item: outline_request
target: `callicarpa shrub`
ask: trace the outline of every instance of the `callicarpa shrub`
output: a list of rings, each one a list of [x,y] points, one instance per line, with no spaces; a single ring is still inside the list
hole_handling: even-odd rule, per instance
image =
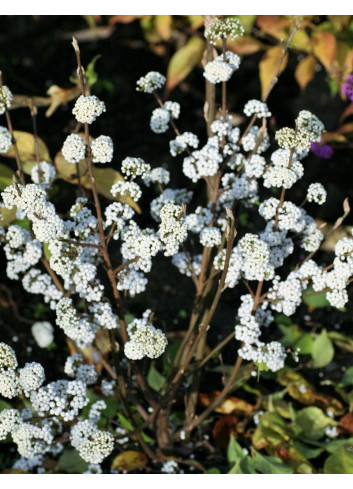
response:
[[[320,205],[326,201],[326,190],[320,182],[310,183],[304,203],[289,201],[287,191],[300,182],[305,170],[305,161],[312,144],[320,145],[325,128],[321,120],[303,107],[290,126],[273,131],[267,125],[272,112],[267,102],[296,29],[292,30],[271,83],[262,100],[250,99],[243,109],[247,122],[242,130],[234,124],[227,105],[227,82],[236,75],[242,59],[228,49],[228,42],[243,34],[243,27],[235,17],[210,19],[204,31],[208,46],[203,69],[208,94],[205,112],[207,130],[203,142],[190,130],[180,133],[177,122],[184,116],[179,103],[162,98],[166,77],[154,70],[137,80],[136,89],[157,101],[147,129],[169,139],[170,152],[180,166],[184,187],[174,188],[167,167],[150,164],[139,157],[125,155],[119,166],[122,176],[111,180],[108,206],[97,185],[98,171],[114,159],[113,140],[105,134],[93,139],[90,126],[106,111],[105,103],[90,93],[77,42],[73,41],[81,93],[72,111],[77,123],[75,131],[62,141],[62,158],[75,176],[79,194],[62,214],[50,200],[53,182],[58,182],[55,165],[41,158],[37,148],[37,161],[26,178],[9,113],[12,101],[10,87],[0,84],[0,114],[7,126],[0,127],[0,153],[13,152],[18,167],[12,182],[2,193],[2,210],[15,217],[0,227],[0,235],[7,261],[7,278],[21,283],[25,291],[51,308],[51,317],[33,319],[31,332],[40,349],[50,347],[55,336],[67,338],[67,361],[53,372],[46,372],[38,358],[20,365],[13,346],[0,342],[0,394],[7,403],[0,413],[0,441],[15,445],[18,453],[13,467],[30,473],[65,471],[67,457],[75,459],[78,473],[117,473],[124,471],[175,473],[226,471],[223,460],[213,456],[216,450],[209,438],[209,424],[216,412],[227,413],[224,406],[231,392],[245,380],[257,377],[282,372],[300,360],[300,349],[288,349],[280,340],[275,318],[293,316],[303,303],[303,296],[322,292],[331,307],[341,309],[348,303],[347,286],[353,278],[353,237],[340,238],[335,247],[335,257],[331,265],[323,265],[314,260],[325,236],[305,207],[307,202]],[[249,413],[238,432],[238,441],[231,437],[227,456],[235,466],[234,473],[266,472],[283,463],[283,473],[316,471],[306,458],[317,456],[320,436],[337,436],[334,414],[328,417],[321,412],[325,419],[314,445],[306,445],[304,425],[283,436],[283,423],[278,425],[279,446],[294,440],[298,457],[288,463],[278,450],[261,451],[270,445],[262,431],[263,441],[253,440],[241,436],[247,423],[259,424],[262,411]],[[187,314],[188,327],[176,341],[170,317],[164,324],[151,308],[137,315],[130,298],[144,294],[151,280],[159,280],[151,271],[162,255],[172,263],[175,274],[186,275],[194,288],[193,307]],[[230,335],[223,335],[211,349],[207,337],[216,327],[215,314],[226,292],[232,304],[234,328]],[[223,374],[215,394],[207,397],[200,395],[201,382],[212,364]],[[232,343],[232,365],[225,370],[220,354]],[[156,194],[148,206],[140,205],[146,186]],[[243,208],[257,216],[253,223],[240,222]],[[304,380],[298,388],[302,394],[311,388]]]

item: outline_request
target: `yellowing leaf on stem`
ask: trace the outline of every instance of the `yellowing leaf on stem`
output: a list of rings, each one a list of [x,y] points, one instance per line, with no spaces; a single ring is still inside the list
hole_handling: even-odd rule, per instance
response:
[[[155,28],[160,37],[165,41],[167,41],[170,39],[172,32],[172,16],[170,15],[156,15],[155,18]]]
[[[314,56],[308,55],[302,60],[298,64],[295,71],[295,78],[299,85],[302,90],[304,90],[310,81],[314,78],[317,62]]]
[[[307,52],[310,52],[312,43],[311,39],[307,33],[302,29],[298,29],[295,33],[292,39],[291,43],[291,47],[300,50]]]
[[[137,470],[143,468],[147,463],[147,458],[145,454],[141,452],[135,451],[126,451],[121,453],[116,457],[114,459],[111,466],[111,469],[116,469],[120,471],[124,471],[129,472]]]
[[[267,33],[279,40],[286,39],[291,22],[290,19],[281,16],[275,15],[259,15],[256,22],[258,27]]]
[[[262,99],[266,94],[267,92],[272,80],[277,72],[280,61],[283,54],[283,46],[275,46],[268,49],[262,58],[259,64],[259,69],[261,85]],[[279,69],[278,74],[281,74],[284,70],[287,64],[288,58],[288,53],[286,53]]]
[[[36,157],[35,142],[34,135],[30,133],[22,131],[14,131],[14,138],[15,138],[21,161],[36,161]],[[49,162],[51,161],[48,148],[42,139],[38,138],[38,144],[39,150],[40,160]],[[2,156],[6,157],[15,158],[15,151],[13,146],[11,146],[8,152]]]
[[[195,35],[188,40],[188,42],[175,53],[170,60],[167,72],[167,78],[166,89],[168,93],[176,86],[187,77],[194,67],[198,65],[201,61],[205,47],[205,41]]]
[[[255,53],[261,50],[265,49],[265,45],[260,41],[256,39],[251,36],[240,36],[234,41],[228,43],[228,48],[233,51],[239,55],[250,55]]]
[[[313,51],[315,55],[328,71],[333,63],[335,59],[336,53],[336,40],[335,36],[331,33],[326,31],[316,31],[313,37]]]

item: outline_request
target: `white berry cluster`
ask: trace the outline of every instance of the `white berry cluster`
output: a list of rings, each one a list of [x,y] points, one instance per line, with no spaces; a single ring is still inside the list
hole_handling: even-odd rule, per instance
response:
[[[147,93],[152,93],[159,89],[163,87],[167,79],[161,74],[159,72],[151,71],[137,81],[137,86],[136,90],[141,91]]]
[[[238,18],[232,17],[228,17],[225,19],[217,18],[213,19],[209,26],[205,29],[205,37],[209,39],[212,44],[216,44],[217,41],[228,38],[235,40],[239,36],[244,35],[244,28]]]
[[[326,202],[327,193],[325,189],[322,184],[318,183],[313,183],[309,185],[307,193],[307,200],[310,202],[315,202],[320,205]]]
[[[217,227],[205,227],[200,233],[200,242],[203,246],[210,247],[221,245],[222,235],[220,231]]]
[[[170,203],[163,206],[160,212],[160,216],[161,222],[158,233],[159,237],[163,244],[165,256],[171,256],[177,253],[181,242],[185,241],[187,234],[187,228],[184,217],[184,210],[182,206]]]
[[[168,170],[162,167],[156,167],[152,169],[144,176],[143,180],[146,186],[150,186],[151,183],[158,183],[162,185],[166,185],[169,183],[170,179],[170,174]]]
[[[104,164],[112,162],[114,148],[112,140],[109,136],[104,136],[102,135],[97,138],[91,142],[91,146],[93,161],[95,163],[100,163]]]
[[[13,95],[9,88],[5,85],[2,85],[0,89],[0,115],[4,114],[11,106]]]
[[[146,310],[141,319],[136,319],[131,322],[128,327],[128,331],[130,339],[125,345],[124,350],[125,354],[129,359],[136,360],[140,360],[146,356],[149,358],[157,358],[163,354],[168,343],[165,334],[160,330],[155,328],[149,321],[151,310]]]
[[[66,139],[63,145],[62,154],[67,162],[75,164],[84,159],[86,153],[86,149],[84,141],[79,135],[75,134],[70,134]]]
[[[54,165],[49,163],[45,161],[41,161],[33,166],[31,172],[31,178],[33,182],[42,186],[43,188],[48,189],[52,186],[53,181],[55,180],[56,174],[56,170]]]
[[[9,150],[12,144],[12,140],[11,135],[7,128],[0,126],[0,153],[7,153]]]
[[[218,56],[215,60],[209,62],[205,65],[204,76],[210,83],[215,84],[223,82],[227,82],[231,77],[234,72],[239,68],[240,64],[240,57],[233,52],[227,51],[224,57],[222,55]]]
[[[199,144],[199,140],[197,136],[194,134],[190,132],[184,132],[169,143],[170,147],[170,152],[172,156],[176,156],[176,155],[181,153],[187,149],[188,147],[197,148]]]
[[[145,177],[147,173],[152,169],[149,164],[144,162],[144,160],[140,158],[128,157],[122,161],[121,171],[127,176],[131,176],[133,179],[137,176]]]
[[[127,182],[120,180],[114,184],[111,189],[111,193],[115,198],[118,194],[123,201],[128,197],[137,202],[140,198],[142,194],[141,189],[137,183],[133,182]]]
[[[104,459],[110,455],[114,448],[114,438],[112,434],[106,431],[100,431],[94,422],[90,420],[86,420],[84,421],[80,421],[73,426],[70,437],[72,446],[77,449],[81,457],[87,462],[95,464],[100,464]]]
[[[249,117],[253,115],[255,115],[259,118],[267,118],[272,116],[271,112],[270,112],[266,103],[255,99],[252,99],[247,102],[245,106],[243,111],[245,115]]]
[[[73,109],[72,112],[78,122],[91,124],[106,110],[104,102],[100,101],[95,95],[91,95],[87,96],[81,95],[77,100]]]

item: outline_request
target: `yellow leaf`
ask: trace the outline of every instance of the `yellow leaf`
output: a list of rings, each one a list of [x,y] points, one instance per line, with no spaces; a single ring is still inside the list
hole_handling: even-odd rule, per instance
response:
[[[296,68],[295,73],[295,77],[301,89],[304,90],[309,82],[314,78],[316,65],[317,64],[316,60],[313,56],[309,55],[299,62]]]
[[[23,131],[14,131],[14,137],[16,141],[21,160],[26,161],[36,161],[36,154],[33,134],[28,133]],[[45,143],[39,138],[38,139],[39,153],[41,161],[51,162],[49,151]],[[14,148],[15,147],[11,146],[8,152],[2,156],[6,157],[15,158],[15,153]]]
[[[248,55],[253,54],[265,48],[264,44],[258,40],[250,36],[241,36],[234,41],[229,43],[229,49],[230,49],[239,55]]]
[[[145,454],[141,452],[133,451],[125,451],[116,456],[112,462],[111,469],[116,469],[120,471],[125,471],[129,472],[143,468],[147,463],[147,458]]]
[[[290,19],[283,17],[275,15],[259,15],[256,22],[259,28],[276,38],[276,39],[281,40],[288,38],[288,29],[291,23]]]
[[[189,22],[192,29],[196,30],[204,25],[204,20],[203,16],[199,15],[190,15],[188,16],[187,17]]]
[[[331,33],[326,31],[317,31],[313,37],[313,51],[315,55],[324,66],[328,71],[335,60],[336,52],[336,40],[335,36]]]
[[[292,38],[291,47],[296,49],[301,50],[308,52],[311,50],[311,46],[312,42],[311,39],[307,33],[302,29],[298,29]]]
[[[271,81],[276,73],[278,68],[279,63],[283,53],[283,48],[280,46],[275,46],[268,49],[262,58],[259,64],[260,79],[261,83],[262,98],[264,97],[270,85]],[[288,54],[287,52],[280,66],[279,74],[283,72],[287,64],[288,58]]]
[[[205,42],[199,37],[194,36],[189,39],[187,43],[174,54],[170,60],[167,72],[167,79],[166,90],[169,92],[184,79],[191,72],[194,67],[200,63],[202,58],[205,47]]]
[[[170,39],[172,31],[172,16],[170,15],[156,15],[155,18],[155,28],[160,37],[165,41],[167,41]]]

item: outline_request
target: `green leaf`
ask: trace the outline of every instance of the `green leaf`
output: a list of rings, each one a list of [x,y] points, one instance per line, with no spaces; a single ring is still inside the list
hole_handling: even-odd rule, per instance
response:
[[[334,348],[332,342],[329,337],[327,333],[326,329],[323,329],[321,333],[316,338],[313,345],[312,349],[313,367],[316,368],[320,368],[325,366],[329,364],[332,360],[334,356]]]
[[[12,185],[12,180],[14,173],[12,169],[1,163],[0,164],[0,190],[4,190],[8,186]]]
[[[65,449],[62,453],[55,468],[56,472],[62,472],[72,474],[81,474],[88,469],[88,463],[84,461],[76,450]]]
[[[205,49],[205,44],[204,40],[197,36],[193,36],[188,41],[185,46],[181,47],[172,57],[168,65],[166,89],[169,92],[183,80],[184,80],[194,67],[200,63]]]
[[[122,427],[129,431],[133,431],[134,429],[130,421],[121,413],[117,413],[117,416]],[[151,437],[147,435],[143,432],[141,432],[141,435],[143,439],[146,443],[150,443],[154,441]]]
[[[312,308],[321,308],[330,307],[330,305],[326,298],[326,292],[316,293],[312,287],[308,287],[303,293],[303,303]]]
[[[352,452],[353,442],[353,437],[342,439],[337,439],[330,441],[329,442],[325,444],[325,449],[330,453],[334,453],[341,448],[344,447],[349,451]]]
[[[220,471],[217,467],[212,467],[208,469],[207,472],[209,474],[218,474],[222,473]]]
[[[325,415],[323,411],[319,408],[315,406],[310,406],[299,411],[295,419],[295,426],[299,427],[303,435],[308,439],[318,440],[325,435],[325,428],[329,426],[333,426],[337,424],[329,417]]]
[[[254,460],[255,464],[255,468],[261,473],[266,474],[293,474],[293,468],[286,465],[283,462],[280,458],[272,456],[268,456],[262,455],[258,452],[255,452]]]
[[[90,62],[87,66],[85,74],[89,84],[91,87],[96,83],[98,79],[98,75],[96,71],[95,70],[95,65],[98,59],[101,58],[101,54],[97,54]]]
[[[347,447],[342,447],[327,458],[324,465],[324,474],[353,474],[353,453],[348,450],[347,451]]]
[[[282,342],[285,347],[290,347],[295,350],[299,348],[301,354],[311,354],[314,340],[310,333],[304,332],[298,325],[294,324],[287,326],[280,324],[279,327],[283,334]]]
[[[231,435],[227,449],[227,458],[230,463],[234,463],[239,459],[243,458],[245,455],[242,448],[236,440],[234,436]]]
[[[353,385],[353,366],[351,366],[345,371],[340,384],[341,384],[344,386],[349,386]]]
[[[161,375],[155,367],[153,362],[150,367],[149,371],[147,375],[147,382],[150,387],[157,392],[159,392],[164,384],[165,382],[165,378],[162,374]]]
[[[13,409],[11,405],[5,401],[1,400],[0,401],[0,412],[6,409]]]
[[[178,340],[168,345],[164,354],[162,358],[163,360],[163,372],[164,374],[168,374],[172,366],[178,351],[181,344],[181,340]]]
[[[293,443],[294,448],[302,455],[306,458],[308,459],[312,459],[318,457],[322,452],[322,448],[318,447],[314,448],[310,447],[304,443],[298,440],[294,440]]]

